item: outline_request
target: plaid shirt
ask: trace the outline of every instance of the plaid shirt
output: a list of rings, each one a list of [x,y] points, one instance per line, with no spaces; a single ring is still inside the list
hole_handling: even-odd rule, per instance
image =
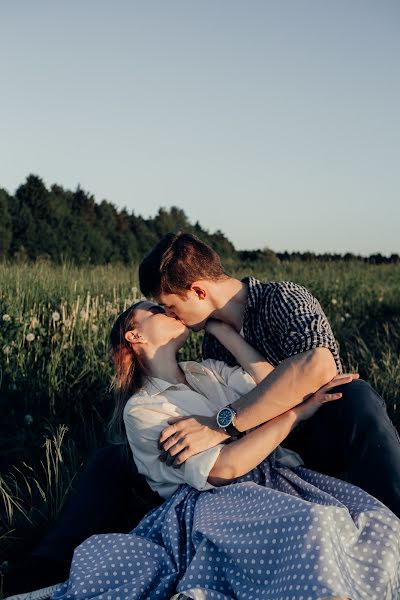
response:
[[[282,360],[299,353],[318,347],[328,347],[331,351],[336,362],[337,373],[343,372],[338,350],[338,346],[327,318],[318,301],[304,286],[288,281],[263,283],[251,276],[242,280],[248,287],[248,298],[244,314],[243,327],[244,336],[248,343],[260,352],[273,366],[277,366]],[[205,333],[202,348],[203,359],[212,358],[225,361],[229,366],[235,366],[237,362],[233,355],[211,334]]]

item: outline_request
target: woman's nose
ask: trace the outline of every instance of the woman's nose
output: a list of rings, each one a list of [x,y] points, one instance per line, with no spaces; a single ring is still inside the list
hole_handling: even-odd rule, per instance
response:
[[[165,314],[169,317],[175,318],[178,316],[174,313],[175,312],[167,308],[163,309],[165,310]]]

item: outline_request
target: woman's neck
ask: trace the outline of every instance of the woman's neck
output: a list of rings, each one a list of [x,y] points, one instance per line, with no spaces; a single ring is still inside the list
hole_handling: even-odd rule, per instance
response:
[[[152,357],[147,356],[145,360],[147,375],[151,377],[155,377],[173,383],[187,383],[183,372],[176,359],[176,353],[168,348],[159,348]]]

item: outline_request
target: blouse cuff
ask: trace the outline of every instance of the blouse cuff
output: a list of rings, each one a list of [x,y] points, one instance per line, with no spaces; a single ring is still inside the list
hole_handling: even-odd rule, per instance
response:
[[[200,491],[214,488],[217,486],[214,486],[207,481],[208,476],[214,465],[224,445],[220,444],[216,446],[193,456],[186,460],[185,465],[185,482]]]

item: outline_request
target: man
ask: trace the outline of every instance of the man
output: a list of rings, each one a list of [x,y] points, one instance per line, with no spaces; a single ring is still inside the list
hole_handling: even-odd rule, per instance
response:
[[[168,315],[177,317],[194,330],[202,329],[209,318],[222,320],[233,326],[254,347],[276,368],[263,382],[265,402],[258,402],[252,398],[235,402],[237,413],[235,426],[240,432],[252,427],[251,414],[260,414],[267,420],[277,415],[277,404],[283,413],[332,379],[342,368],[335,339],[328,321],[319,303],[306,288],[292,282],[274,282],[262,283],[251,276],[240,281],[227,275],[222,268],[220,256],[195,236],[179,233],[166,235],[142,262],[139,269],[140,286],[144,295],[152,297],[164,307]],[[400,437],[389,419],[383,399],[364,380],[355,380],[340,389],[344,397],[338,402],[327,403],[310,419],[294,430],[285,440],[284,445],[298,452],[308,467],[346,480],[361,487],[387,505],[396,515],[400,516]],[[161,448],[169,453],[168,463],[180,464],[192,455],[218,444],[227,434],[216,426],[210,428],[194,417],[171,419],[171,425],[163,431],[160,440]],[[212,336],[205,334],[202,351],[204,359],[210,357],[236,365],[234,357]]]
[[[219,256],[198,238],[189,234],[173,233],[165,235],[140,265],[139,274],[141,291],[162,304],[168,314],[180,319],[194,330],[202,329],[209,318],[227,322],[243,335],[276,369],[263,381],[264,391],[262,404],[248,394],[246,403],[236,402],[237,416],[235,426],[240,432],[251,427],[251,419],[260,414],[267,420],[295,405],[332,379],[342,368],[334,335],[319,302],[303,287],[291,282],[260,282],[251,276],[241,281],[227,275],[223,270]],[[284,446],[299,452],[307,467],[340,477],[358,485],[382,501],[400,517],[400,439],[387,414],[384,401],[365,381],[356,380],[334,390],[343,394],[341,401],[327,403],[311,418],[291,433],[285,440]],[[82,475],[77,493],[73,496],[55,527],[35,550],[27,566],[5,579],[7,593],[23,590],[22,586],[27,589],[57,582],[67,578],[74,548],[91,534],[110,531],[130,531],[149,509],[163,502],[138,473],[132,460],[124,462],[120,447],[112,446],[97,450]],[[222,434],[217,425],[206,427],[195,417],[176,419],[161,435],[160,445],[168,464],[181,463],[193,454],[220,443]],[[203,358],[211,357],[235,364],[235,358],[212,336],[204,334]]]

